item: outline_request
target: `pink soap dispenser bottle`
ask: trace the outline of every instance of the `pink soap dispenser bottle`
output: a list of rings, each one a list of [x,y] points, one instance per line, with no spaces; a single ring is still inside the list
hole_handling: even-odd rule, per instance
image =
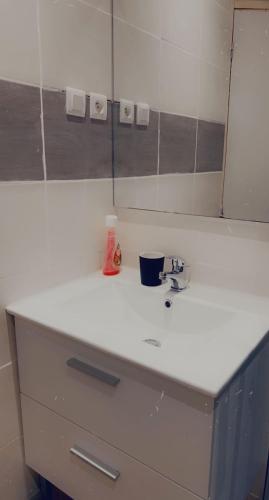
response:
[[[111,276],[119,274],[120,270],[121,262],[121,251],[120,246],[117,240],[116,233],[116,227],[118,219],[116,215],[106,215],[106,224],[107,232],[105,254],[104,259],[103,270],[103,274],[107,276]]]

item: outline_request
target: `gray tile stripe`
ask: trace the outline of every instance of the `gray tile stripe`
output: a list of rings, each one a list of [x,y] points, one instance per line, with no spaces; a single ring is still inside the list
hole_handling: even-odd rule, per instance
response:
[[[180,173],[209,172],[217,172],[222,170],[225,133],[225,125],[217,123],[161,112],[160,117],[159,175]],[[147,176],[157,174],[158,134],[158,113],[151,110],[150,127],[142,129],[134,125],[119,124],[119,103],[115,103],[114,134],[115,138],[114,151],[115,164],[114,162],[115,177]]]
[[[40,113],[40,94],[38,88],[0,80],[0,181],[43,180],[42,147]]]
[[[87,179],[110,178],[112,174],[112,137],[111,104],[108,105],[108,118],[107,122],[91,120],[89,116],[89,104],[88,102],[86,118],[82,120],[66,116],[65,109],[65,93],[61,91],[55,91],[43,90],[44,123],[47,176],[48,180],[69,179]],[[13,181],[44,180],[42,153],[40,89],[39,88],[0,80],[0,181]]]
[[[48,180],[67,179],[95,179],[112,177],[112,109],[109,103],[108,118],[106,122],[90,120],[88,106],[85,120],[65,116],[65,92],[44,90],[43,95],[45,141],[46,153],[47,176]],[[0,80],[0,181],[29,180],[43,180],[42,147],[40,112],[40,97],[39,88]],[[176,173],[191,173],[195,171],[195,154],[197,144],[196,166],[196,172],[213,172],[222,170],[225,130],[225,125],[166,113],[160,113],[159,174]],[[114,121],[114,138],[115,177],[156,175],[158,162],[158,141],[159,113],[151,110],[149,127],[139,127],[134,124],[130,126],[119,124],[119,104],[115,102]],[[196,126],[197,128],[197,143],[196,145]]]
[[[47,180],[65,179],[87,179],[110,178],[112,175],[112,140],[111,103],[108,104],[108,121],[91,120],[89,117],[89,98],[87,102],[86,118],[80,118],[67,116],[65,112],[65,94],[61,92],[46,91],[43,92],[44,122],[46,155],[47,175]]]
[[[200,120],[198,121],[197,152],[197,157],[196,172],[208,172],[221,171],[223,167],[223,159],[225,135],[225,126],[224,124],[209,122]]]
[[[137,126],[135,123],[131,125],[127,124],[121,124],[119,118],[119,103],[115,103],[113,116],[114,120],[114,166],[115,164],[114,173],[115,177],[123,177],[142,176],[157,175],[158,155],[158,129],[159,113],[152,111],[150,113],[150,122],[149,127],[145,127]]]
[[[160,118],[160,174],[177,173],[190,173],[194,172],[195,166],[196,133],[197,120],[181,116],[164,113],[161,113]]]

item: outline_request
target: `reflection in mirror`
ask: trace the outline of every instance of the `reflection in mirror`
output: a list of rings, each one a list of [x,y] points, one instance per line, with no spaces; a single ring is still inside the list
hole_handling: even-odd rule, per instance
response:
[[[113,0],[114,44],[114,190],[116,206],[212,216],[221,216],[223,177],[223,169],[230,75],[230,60],[233,19],[233,0],[206,0],[202,2],[195,0]],[[146,103],[150,108],[149,123],[139,124],[139,103]]]
[[[224,203],[224,216],[230,218],[269,222],[269,197],[268,193],[269,179],[269,144],[268,137],[269,115],[269,102],[268,98],[269,78],[269,11],[239,10],[235,14],[234,37],[234,53],[231,77],[231,88],[228,137],[227,148],[227,158],[225,176]]]

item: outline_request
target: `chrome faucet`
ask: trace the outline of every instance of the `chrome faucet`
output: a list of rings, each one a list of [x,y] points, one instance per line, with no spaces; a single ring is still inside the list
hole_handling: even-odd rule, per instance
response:
[[[180,292],[187,288],[188,284],[188,280],[186,280],[182,277],[184,270],[186,266],[184,261],[181,257],[175,256],[170,256],[166,258],[171,262],[171,271],[167,272],[161,272],[159,275],[160,280],[165,284],[169,278],[172,281],[170,291],[176,293]]]

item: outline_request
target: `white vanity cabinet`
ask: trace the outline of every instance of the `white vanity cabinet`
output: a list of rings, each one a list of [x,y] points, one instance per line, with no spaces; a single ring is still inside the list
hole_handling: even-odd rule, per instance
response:
[[[208,396],[187,388],[174,381],[110,355],[26,320],[16,318],[16,334],[26,461],[28,465],[76,500],[179,500],[211,499],[216,500],[244,500],[264,465],[268,442],[268,399],[263,397],[264,385],[259,384],[268,373],[268,346],[266,341],[241,369],[239,374],[216,400]]]
[[[66,419],[60,416],[26,396],[22,396],[22,405],[25,439],[26,462],[34,469],[76,500],[136,500],[140,499],[195,500],[196,496],[167,479],[138,461]],[[88,463],[89,459],[94,462],[94,466]],[[101,467],[100,471],[95,467]]]

